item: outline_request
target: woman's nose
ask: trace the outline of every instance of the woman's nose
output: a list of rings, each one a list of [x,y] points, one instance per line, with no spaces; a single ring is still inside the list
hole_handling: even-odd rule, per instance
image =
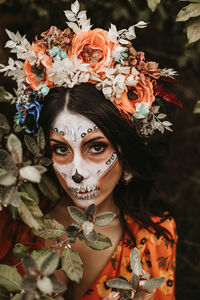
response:
[[[77,168],[76,171],[74,175],[73,174],[72,178],[75,183],[79,183],[85,178],[80,174],[78,173]]]

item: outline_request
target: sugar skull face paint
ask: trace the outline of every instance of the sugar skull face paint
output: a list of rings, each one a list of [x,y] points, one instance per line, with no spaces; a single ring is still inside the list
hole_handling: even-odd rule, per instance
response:
[[[116,152],[112,145],[102,132],[94,123],[82,115],[73,113],[67,110],[60,113],[52,124],[50,135],[50,146],[52,150],[52,154],[53,166],[59,181],[68,194],[77,205],[85,207],[92,203],[99,204],[104,200],[111,195],[115,187],[121,176],[122,168]]]

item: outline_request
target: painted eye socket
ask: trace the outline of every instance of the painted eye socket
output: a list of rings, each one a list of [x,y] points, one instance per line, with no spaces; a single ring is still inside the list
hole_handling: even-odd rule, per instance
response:
[[[56,154],[63,155],[67,155],[65,154],[69,153],[69,149],[65,146],[58,146],[54,148],[53,150]]]
[[[104,143],[97,143],[99,144],[95,144],[91,146],[90,145],[89,151],[90,153],[95,154],[103,153],[107,147],[108,146]]]

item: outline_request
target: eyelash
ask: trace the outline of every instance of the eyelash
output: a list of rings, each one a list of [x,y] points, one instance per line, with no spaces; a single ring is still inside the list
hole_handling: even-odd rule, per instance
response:
[[[89,152],[93,154],[99,154],[104,152],[108,145],[102,142],[103,143],[96,143],[90,146],[89,148]],[[91,149],[95,149],[95,147],[99,147],[104,148],[102,150],[95,152],[90,151]]]
[[[58,145],[56,145],[52,147],[52,151],[56,153],[58,155],[66,155],[68,152],[69,154],[69,150],[67,146],[59,145],[61,146]],[[67,152],[62,152],[62,150],[59,154],[58,150],[60,149],[65,149],[66,151]]]

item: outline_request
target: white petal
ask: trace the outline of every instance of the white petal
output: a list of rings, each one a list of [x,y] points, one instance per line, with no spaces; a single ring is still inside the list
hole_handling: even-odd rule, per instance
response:
[[[73,13],[77,14],[80,8],[79,2],[76,0],[73,4],[72,2],[71,8],[72,12],[75,12]]]

